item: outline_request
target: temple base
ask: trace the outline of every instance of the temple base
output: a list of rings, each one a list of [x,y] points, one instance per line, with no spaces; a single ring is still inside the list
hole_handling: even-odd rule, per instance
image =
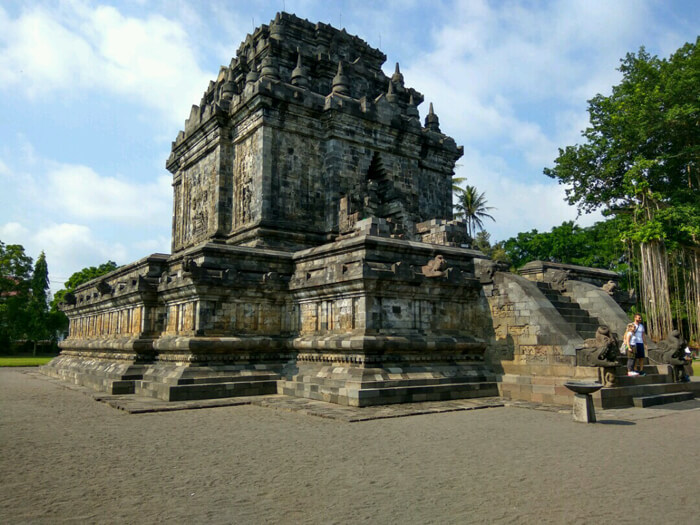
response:
[[[205,364],[207,365],[158,363],[149,366],[143,375],[143,379],[136,382],[134,393],[140,396],[157,398],[166,401],[174,401],[195,400],[276,394],[278,381],[284,373],[288,363],[282,362],[252,362],[229,364]]]
[[[134,394],[136,381],[141,379],[146,369],[146,364],[137,362],[137,358],[113,359],[106,359],[98,357],[94,357],[67,355],[62,354],[40,368],[41,372],[48,376],[56,378],[76,385],[88,387],[97,391],[115,395],[128,394]]]
[[[481,364],[447,364],[449,363],[411,365],[386,363],[382,366],[369,368],[344,364],[308,363],[299,365],[299,371],[290,379],[281,379],[278,383],[278,393],[291,396],[311,399],[343,405],[360,407],[378,405],[498,396],[498,387],[492,374]]]

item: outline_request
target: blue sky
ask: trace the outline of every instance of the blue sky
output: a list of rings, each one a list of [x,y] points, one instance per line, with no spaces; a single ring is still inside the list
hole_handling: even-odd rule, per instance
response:
[[[228,64],[245,35],[283,9],[304,18],[343,27],[387,53],[385,72],[390,75],[398,61],[407,84],[425,94],[425,103],[419,108],[423,118],[432,101],[444,131],[465,148],[456,173],[485,193],[496,221],[486,225],[495,242],[534,228],[544,231],[578,215],[563,199],[563,188],[541,173],[557,157],[557,148],[576,143],[587,124],[586,101],[619,81],[619,59],[643,45],[650,53],[666,57],[686,42],[695,40],[700,26],[700,3],[695,1],[611,0],[561,1],[318,1],[314,0],[236,1],[5,1],[0,4],[0,241],[23,244],[32,258],[46,250],[53,291],[74,271],[112,259],[121,265],[155,252],[169,253],[172,198],[169,173],[164,168],[170,145],[220,65]],[[594,214],[577,219],[585,227],[601,217]]]

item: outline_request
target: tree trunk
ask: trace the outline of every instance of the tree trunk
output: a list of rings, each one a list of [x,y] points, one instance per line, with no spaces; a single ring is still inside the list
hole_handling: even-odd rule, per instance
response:
[[[689,248],[691,249],[683,250],[684,274],[684,296],[682,300],[686,308],[686,314],[688,322],[688,341],[696,345],[700,344],[700,250]]]
[[[668,257],[662,241],[652,241],[640,244],[641,264],[641,279],[640,283],[642,303],[647,315],[647,327],[650,337],[657,341],[666,337],[673,329],[673,325],[669,291],[668,268]]]

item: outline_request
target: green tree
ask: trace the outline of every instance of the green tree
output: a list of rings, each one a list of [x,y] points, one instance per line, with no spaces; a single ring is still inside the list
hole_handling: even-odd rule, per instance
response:
[[[48,303],[49,285],[48,268],[45,253],[42,251],[36,261],[31,279],[31,295],[27,305],[27,338],[33,341],[33,352],[36,356],[37,341],[48,339],[55,337],[55,333],[52,333],[49,324],[49,314]]]
[[[6,245],[0,240],[0,349],[7,349],[11,340],[25,338],[28,315],[27,304],[30,297],[31,283],[32,258],[26,255],[23,246],[15,244]]]
[[[70,277],[64,284],[64,288],[56,292],[50,304],[50,322],[52,327],[59,331],[65,332],[68,327],[68,320],[64,313],[60,310],[59,306],[64,300],[66,294],[73,291],[79,286],[91,280],[111,272],[119,268],[115,262],[111,260],[96,267],[94,266],[84,268],[77,272],[73,273]]]
[[[66,293],[73,292],[79,286],[91,280],[111,272],[119,268],[115,262],[110,260],[98,266],[86,267],[72,274],[64,284],[64,288],[56,292],[51,303],[51,310],[57,310],[59,305],[64,299]]]
[[[624,235],[634,241],[664,240],[697,245],[700,239],[700,174],[697,169],[700,155],[700,39],[694,44],[686,44],[667,61],[650,56],[643,48],[636,54],[629,54],[621,62],[622,81],[609,96],[597,95],[589,101],[590,126],[582,134],[586,143],[560,149],[554,168],[545,168],[544,173],[567,185],[567,201],[585,212],[600,209],[609,214],[626,215],[632,218]]]
[[[16,244],[7,245],[0,240],[0,292],[24,290],[23,291],[28,293],[33,261],[32,258],[26,255],[23,246]]]
[[[619,220],[600,221],[591,227],[583,228],[571,221],[565,222],[549,231],[540,233],[536,230],[521,233],[505,241],[504,246],[506,253],[516,269],[533,260],[540,260],[607,269],[624,273],[627,272],[625,245],[620,241]]]
[[[484,230],[477,233],[474,239],[473,246],[477,249],[488,255],[491,250],[491,245],[490,241],[491,235]]]
[[[466,177],[453,177],[452,180],[452,190],[454,194],[458,194],[462,189],[460,185],[461,184],[466,181]]]
[[[48,303],[49,284],[48,267],[44,251],[42,251],[36,261],[31,280],[32,300],[43,309],[47,311]]]
[[[494,261],[505,262],[510,262],[508,256],[505,251],[503,240],[492,245],[490,241],[491,235],[483,229],[476,234],[474,241],[474,247],[482,252]]]
[[[464,219],[467,225],[467,233],[472,239],[478,230],[483,230],[483,220],[488,218],[494,221],[496,220],[487,212],[495,208],[486,205],[485,193],[479,193],[476,187],[468,185],[457,193],[457,201],[454,207],[456,211],[455,216]]]
[[[667,59],[650,56],[642,47],[637,54],[629,53],[621,62],[622,82],[613,88],[610,96],[597,95],[589,101],[590,127],[583,131],[584,143],[560,149],[554,166],[543,171],[567,186],[567,200],[583,211],[602,209],[604,213],[626,219],[621,235],[633,248],[639,268],[642,300],[653,332],[660,338],[672,328],[670,284],[679,281],[675,289],[682,295],[680,302],[699,306],[684,313],[691,337],[700,337],[700,217],[700,71],[700,37],[695,42],[686,44]],[[679,266],[672,261],[682,261]]]

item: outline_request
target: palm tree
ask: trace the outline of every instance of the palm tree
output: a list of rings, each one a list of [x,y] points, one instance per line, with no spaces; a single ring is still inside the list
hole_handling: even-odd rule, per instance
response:
[[[473,238],[474,234],[479,230],[483,230],[483,219],[489,218],[495,222],[495,219],[487,212],[496,208],[486,206],[487,202],[485,197],[485,193],[479,193],[476,187],[468,185],[462,190],[457,193],[457,202],[453,205],[456,211],[455,216],[466,221],[468,235]]]

